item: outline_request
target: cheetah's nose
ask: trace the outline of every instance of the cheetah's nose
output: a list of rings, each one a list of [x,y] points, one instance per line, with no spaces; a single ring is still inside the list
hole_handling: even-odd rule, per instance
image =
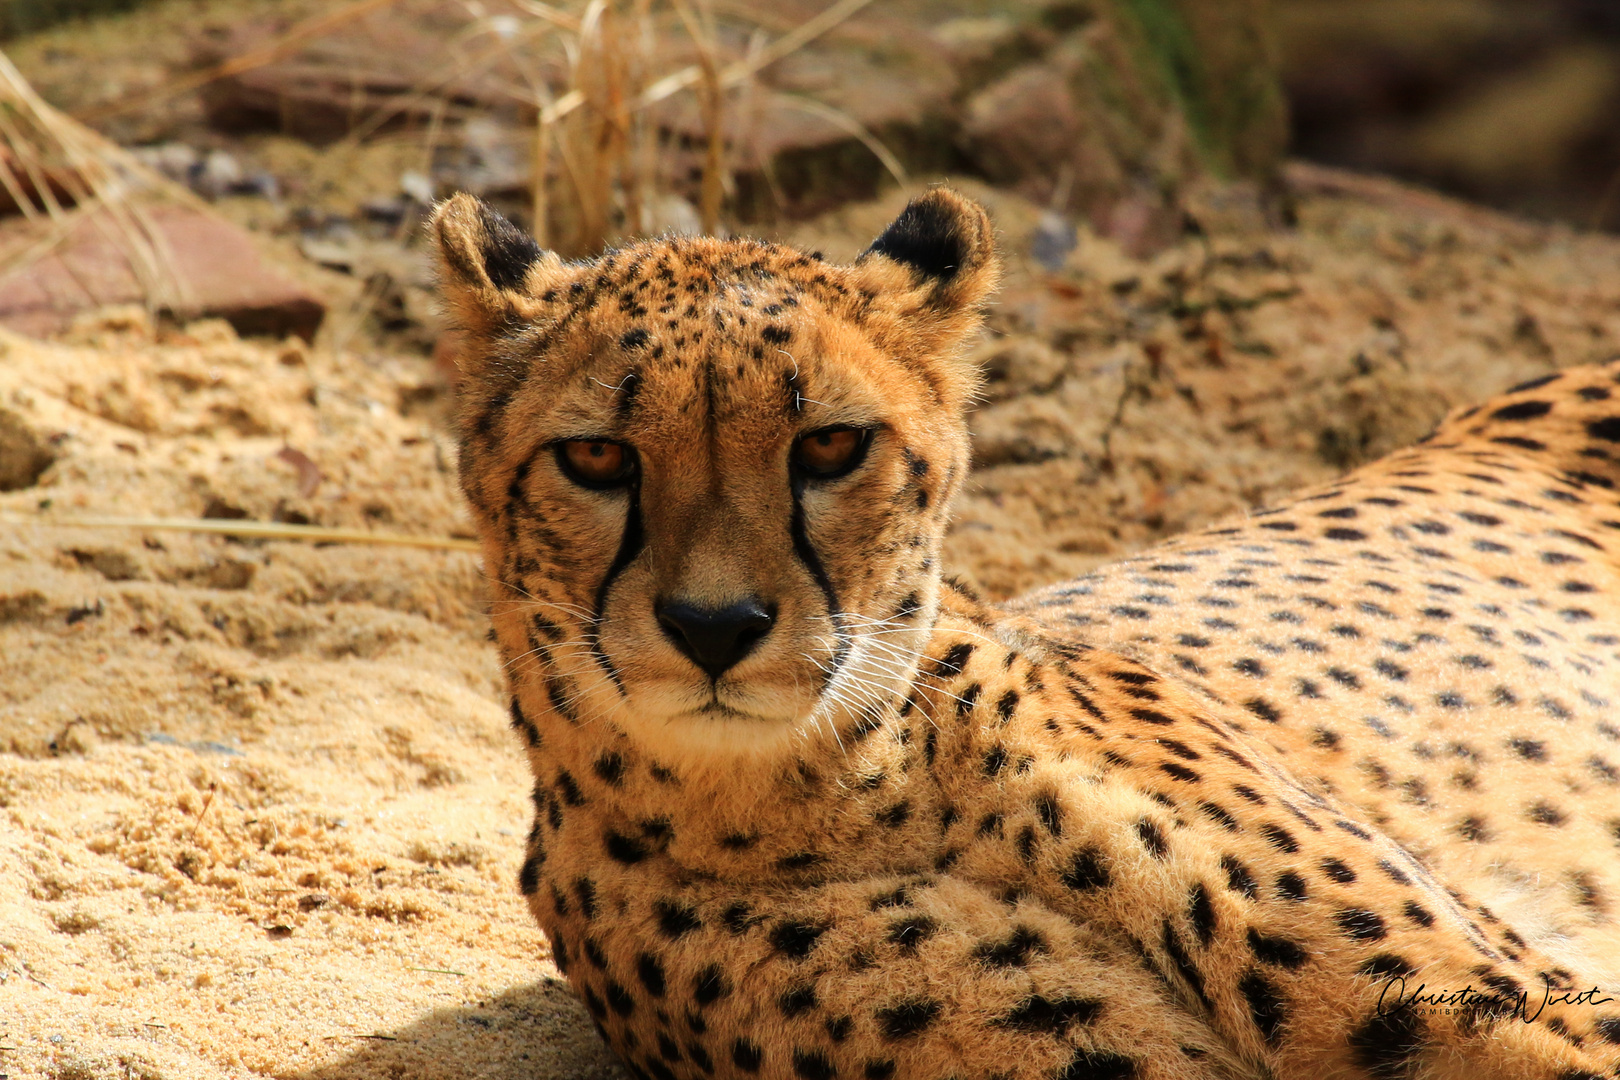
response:
[[[754,596],[721,608],[707,608],[683,601],[659,602],[655,607],[655,616],[664,633],[677,648],[712,678],[716,678],[743,659],[768,634],[774,623],[775,610]]]

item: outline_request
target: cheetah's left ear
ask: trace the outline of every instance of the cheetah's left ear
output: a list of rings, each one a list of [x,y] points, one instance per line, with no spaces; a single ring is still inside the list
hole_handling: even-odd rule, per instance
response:
[[[899,317],[903,326],[922,339],[916,343],[932,350],[949,348],[979,325],[982,305],[999,281],[1000,263],[995,250],[993,228],[982,206],[946,187],[937,187],[912,200],[904,210],[857,259],[854,268],[859,283]]]
[[[441,288],[448,306],[464,331],[477,338],[513,321],[537,316],[541,310],[543,293],[567,277],[567,270],[556,254],[542,250],[535,240],[479,199],[461,192],[437,206],[428,228],[438,247]]]

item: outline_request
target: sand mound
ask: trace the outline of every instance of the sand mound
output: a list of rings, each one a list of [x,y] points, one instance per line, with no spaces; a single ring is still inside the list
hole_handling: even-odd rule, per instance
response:
[[[485,639],[478,558],[466,552],[230,540],[156,531],[64,528],[48,522],[78,512],[245,518],[465,536],[439,388],[426,361],[319,354],[295,344],[242,343],[218,323],[161,336],[140,316],[122,313],[51,345],[0,335],[0,509],[35,521],[0,520],[0,1074],[61,1080],[256,1076],[494,1078],[618,1075],[524,910],[514,884],[527,822],[526,772],[505,723],[499,667]],[[1301,204],[1299,230],[1269,231],[1249,207],[1211,204],[1203,236],[1143,263],[1085,235],[1064,268],[1047,272],[1019,255],[1040,219],[1035,208],[986,192],[1015,256],[1012,278],[981,352],[992,378],[975,422],[979,468],[950,547],[957,568],[996,595],[1065,575],[1167,534],[1268,499],[1421,435],[1447,408],[1552,368],[1620,354],[1620,244],[1406,207],[1317,197]],[[805,228],[799,239],[843,258],[876,232],[898,207],[891,198]]]

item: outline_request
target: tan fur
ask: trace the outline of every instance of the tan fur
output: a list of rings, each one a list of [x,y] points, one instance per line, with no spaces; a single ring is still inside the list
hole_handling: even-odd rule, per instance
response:
[[[562,967],[635,1077],[906,1078],[1520,1077],[1547,1080],[1620,1074],[1620,1010],[1591,997],[1549,1004],[1530,1023],[1489,1006],[1421,1010],[1379,1005],[1393,975],[1434,992],[1525,993],[1535,1014],[1549,984],[1573,995],[1615,975],[1620,826],[1619,609],[1611,545],[1620,441],[1615,368],[1579,370],[1454,419],[1433,440],[1269,513],[1185,539],[997,612],[942,580],[937,554],[969,454],[964,415],[977,378],[958,351],[997,277],[990,227],[979,207],[939,189],[921,199],[852,267],[749,241],[671,240],[638,244],[574,266],[528,248],[474,199],[453,198],[436,215],[447,299],[467,338],[461,477],[483,533],[496,632],[535,777],[535,817],[521,883]],[[770,603],[776,620],[755,648],[712,681],[658,626],[656,607],[678,599],[716,608],[750,596]],[[836,423],[873,428],[868,457],[844,479],[807,482],[788,465],[796,437]],[[641,471],[629,487],[589,491],[566,478],[551,446],[587,437],[632,447]]]

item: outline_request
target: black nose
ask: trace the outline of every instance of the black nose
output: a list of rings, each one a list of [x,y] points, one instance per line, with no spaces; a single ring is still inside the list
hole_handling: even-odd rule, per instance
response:
[[[655,608],[656,619],[666,635],[676,647],[712,678],[716,678],[740,661],[769,633],[775,618],[774,608],[769,608],[755,597],[720,608],[707,608],[681,601],[661,602]]]

